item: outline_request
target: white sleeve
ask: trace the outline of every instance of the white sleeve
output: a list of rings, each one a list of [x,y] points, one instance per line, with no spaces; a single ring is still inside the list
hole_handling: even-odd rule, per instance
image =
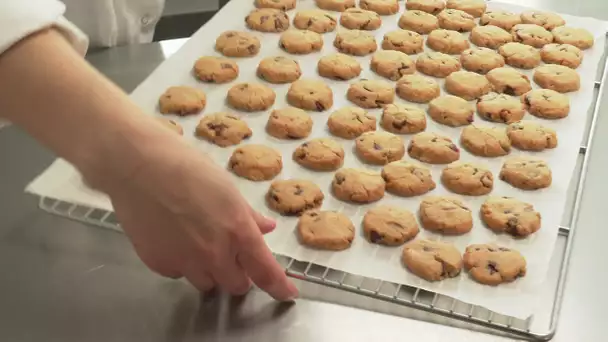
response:
[[[78,28],[63,17],[65,10],[65,5],[61,2],[57,0],[0,0],[0,54],[3,53],[25,37],[42,29],[53,27],[57,28],[80,54],[84,56],[88,46],[88,38]],[[0,118],[0,127],[4,126]]]

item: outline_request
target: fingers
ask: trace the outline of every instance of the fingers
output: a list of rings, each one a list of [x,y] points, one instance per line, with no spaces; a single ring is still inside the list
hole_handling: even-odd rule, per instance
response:
[[[215,287],[215,283],[212,277],[202,270],[190,270],[185,276],[188,281],[201,292],[207,292],[211,290]]]
[[[252,208],[250,207],[251,216],[252,216],[259,229],[262,234],[266,234],[271,232],[275,229],[276,225],[276,221],[274,219],[267,217],[264,216]]]

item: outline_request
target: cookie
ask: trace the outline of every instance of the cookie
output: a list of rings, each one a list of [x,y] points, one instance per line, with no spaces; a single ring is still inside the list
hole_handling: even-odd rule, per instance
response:
[[[426,103],[439,96],[440,94],[440,89],[438,84],[434,79],[417,74],[403,76],[397,83],[396,88],[396,92],[399,97],[405,100],[416,103]]]
[[[561,93],[576,91],[580,88],[580,76],[576,71],[566,66],[553,64],[546,64],[535,69],[534,75],[533,76],[534,82],[542,88],[554,90]]]
[[[298,62],[288,57],[280,56],[271,56],[263,59],[259,64],[257,70],[257,76],[268,82],[277,84],[290,83],[300,78],[302,72]]]
[[[473,279],[479,283],[494,286],[505,283],[511,282],[520,277],[526,276],[526,262],[523,256],[515,250],[499,246],[495,244],[475,244],[467,247],[463,257],[465,267]]]
[[[462,32],[467,32],[472,30],[476,25],[475,21],[473,16],[461,10],[455,9],[446,9],[438,14],[437,17],[438,23],[440,28]]]
[[[475,125],[470,125],[462,130],[460,138],[461,145],[471,153],[478,156],[485,157],[497,157],[505,155],[509,153],[511,149],[511,143],[504,128],[498,127],[481,126]]]
[[[163,114],[173,114],[181,116],[185,116],[199,113],[206,107],[206,94],[201,90],[196,88],[185,86],[174,86],[169,88],[159,97],[159,111]]]
[[[545,149],[554,148],[557,146],[557,135],[555,130],[543,126],[535,121],[522,120],[511,124],[507,128],[507,134],[513,146],[514,146],[522,150],[541,151]]]
[[[207,115],[201,119],[195,130],[195,134],[221,147],[225,147],[239,144],[242,140],[247,139],[252,136],[252,131],[247,124],[237,116],[232,114],[224,113],[219,112]]]
[[[553,35],[555,42],[561,44],[569,44],[574,46],[580,49],[584,50],[592,47],[594,43],[594,38],[592,34],[586,29],[563,26],[557,27],[551,31]]]
[[[361,9],[372,11],[380,15],[390,15],[394,14],[398,12],[400,7],[397,0],[360,0],[359,5]]]
[[[582,51],[578,48],[572,45],[568,44],[546,44],[541,50],[540,54],[541,58],[545,63],[550,64],[557,64],[569,67],[569,68],[576,69],[582,63],[583,55]]]
[[[547,44],[551,43],[553,40],[553,35],[548,31],[542,27],[537,25],[531,24],[516,24],[511,30],[512,37],[514,42],[518,42],[538,48],[540,48]]]
[[[489,25],[484,26],[476,26],[471,32],[470,38],[472,43],[473,43],[479,47],[484,47],[492,49],[496,49],[503,45],[507,43],[512,42],[513,38],[511,34],[503,29],[497,26]]]
[[[376,130],[376,117],[357,107],[349,106],[348,107],[344,107],[332,113],[329,117],[327,123],[328,128],[331,134],[346,139],[353,139],[359,136],[365,132]]]
[[[449,190],[455,193],[463,195],[476,196],[486,195],[492,191],[493,187],[493,176],[490,170],[481,165],[477,164],[462,162],[453,162],[442,170],[441,180],[444,186]]]
[[[361,67],[357,60],[350,56],[340,53],[336,53],[327,55],[320,58],[317,65],[317,69],[320,76],[336,80],[348,80],[358,76],[361,72]]]
[[[511,123],[521,120],[525,114],[525,106],[516,98],[503,94],[492,92],[481,97],[477,101],[477,110],[479,115],[486,120],[490,121],[510,124]]]
[[[448,278],[454,278],[460,274],[462,267],[462,258],[459,251],[451,244],[438,241],[420,239],[407,244],[404,248],[402,255],[402,261],[409,271],[421,278],[430,281],[439,281]]]
[[[252,11],[246,16],[245,20],[247,27],[253,30],[263,32],[281,32],[286,30],[290,25],[288,15],[282,10],[271,8],[259,8]]]
[[[200,80],[204,82],[215,83],[226,83],[236,79],[239,73],[238,65],[233,61],[227,58],[210,56],[206,56],[198,59],[195,63],[193,70],[194,75]]]
[[[519,96],[531,90],[531,85],[528,77],[522,73],[512,68],[506,67],[500,67],[487,72],[486,77],[491,84],[495,92]]]
[[[330,87],[322,81],[309,79],[300,79],[300,80],[293,82],[290,87],[287,94],[287,102],[291,105],[295,107],[307,110],[319,111],[323,111],[332,107],[333,105],[333,93]]]
[[[416,63],[416,69],[422,73],[433,77],[444,78],[456,71],[460,70],[461,65],[457,58],[440,52],[425,52],[418,56]]]
[[[409,104],[402,104],[392,103],[384,106],[381,118],[381,125],[386,131],[398,134],[411,134],[420,132],[426,130],[426,119],[424,111],[420,108]]]
[[[361,79],[361,80],[350,85],[347,94],[347,99],[353,103],[363,108],[381,108],[383,105],[392,103],[394,100],[395,91],[393,87],[390,83],[384,81]]]
[[[323,40],[321,34],[308,30],[294,30],[289,30],[282,33],[279,42],[279,46],[288,53],[295,54],[308,54],[313,52],[320,51],[323,46]]]
[[[423,166],[417,163],[401,160],[390,163],[384,166],[381,175],[386,184],[386,191],[399,196],[409,197],[421,195],[435,189],[436,185],[432,177],[430,169]]]
[[[485,74],[491,70],[505,65],[505,61],[503,57],[492,49],[481,47],[477,48],[472,48],[464,51],[460,57],[460,62],[464,69],[481,74]]]
[[[405,154],[405,150],[404,143],[401,137],[389,132],[374,131],[361,134],[355,141],[355,152],[361,160],[369,164],[382,165],[401,159]]]
[[[423,37],[419,34],[413,31],[407,30],[396,30],[387,32],[384,36],[382,43],[382,48],[386,50],[394,50],[402,52],[408,54],[415,54],[419,53],[423,51]]]
[[[266,195],[266,200],[270,208],[284,215],[300,215],[308,210],[321,208],[324,199],[324,195],[318,185],[311,181],[299,179],[290,179],[288,180],[279,180],[273,181]]]
[[[502,10],[489,10],[482,15],[479,21],[479,25],[484,26],[489,25],[493,25],[501,28],[505,30],[509,31],[516,25],[522,23],[520,15],[508,11]]]
[[[347,9],[356,7],[355,0],[315,0],[317,6],[322,9],[331,11],[342,12]]]
[[[319,171],[332,171],[337,169],[342,166],[344,159],[344,151],[341,145],[333,139],[327,138],[316,138],[304,143],[295,149],[293,155],[293,160],[297,162],[300,165],[309,169]]]
[[[258,8],[271,8],[286,11],[293,9],[296,7],[296,0],[255,0],[254,4]]]
[[[447,0],[446,7],[449,9],[455,9],[463,11],[475,17],[481,17],[485,13],[487,5],[485,0]]]
[[[266,125],[266,130],[268,134],[279,139],[300,139],[308,137],[312,130],[313,122],[310,116],[302,109],[291,107],[285,107],[287,108],[276,109],[272,111]]]
[[[447,95],[436,98],[431,101],[427,111],[430,117],[435,121],[442,124],[454,127],[468,125],[474,121],[474,110],[473,106],[463,99],[455,96]]]
[[[259,39],[250,33],[241,31],[224,31],[216,40],[215,49],[224,55],[230,57],[248,57],[257,55],[261,46]]]
[[[337,23],[337,21],[333,15],[325,11],[316,9],[306,10],[298,11],[295,16],[293,22],[294,26],[299,29],[312,31],[318,33],[322,33],[331,32],[335,30]]]
[[[419,232],[419,228],[414,214],[407,210],[392,206],[377,206],[367,211],[363,218],[362,223],[364,235],[369,242],[374,243],[391,246],[398,246],[414,238]]]
[[[470,47],[470,45],[465,36],[458,32],[452,30],[438,29],[431,32],[428,36],[426,43],[428,47],[436,51],[447,54],[459,54]]]
[[[550,169],[546,162],[536,158],[530,157],[511,157],[505,161],[500,172],[500,179],[508,183],[517,188],[525,190],[534,190],[549,187],[552,181],[552,174]]]
[[[274,104],[276,96],[272,89],[262,84],[256,83],[239,83],[230,88],[227,94],[227,101],[229,105],[236,109],[249,112],[266,110]]]
[[[229,169],[239,176],[254,181],[263,181],[272,179],[282,171],[282,160],[281,153],[265,145],[251,144],[239,147],[235,149],[229,160]]]
[[[413,136],[408,146],[407,151],[410,157],[431,164],[447,164],[459,159],[460,155],[459,148],[454,144],[450,138],[435,133],[427,132],[422,132]]]
[[[513,43],[508,43],[502,46],[498,49],[499,52],[505,59],[506,64],[517,68],[528,69],[532,69],[539,65],[541,61],[541,57],[539,51],[531,46],[519,43],[511,42]]]
[[[444,85],[446,91],[451,94],[462,98],[469,101],[476,99],[488,93],[492,90],[492,86],[486,77],[470,71],[457,71],[447,76]]]
[[[415,73],[415,63],[408,55],[402,52],[393,50],[382,50],[375,53],[372,57],[370,64],[370,68],[379,75],[394,81],[399,80],[402,76]]]
[[[304,245],[320,249],[337,251],[349,248],[355,236],[355,230],[354,226],[348,217],[343,214],[333,211],[324,211],[313,210],[305,212],[301,215],[298,221],[297,228],[299,239]]]
[[[521,19],[523,23],[528,24],[532,24],[540,26],[545,29],[550,31],[559,26],[565,25],[565,20],[560,16],[554,13],[532,10],[534,11],[526,11],[521,14]]]
[[[407,0],[405,4],[408,11],[418,10],[429,13],[433,15],[436,15],[445,9],[445,0]]]
[[[337,171],[332,182],[332,189],[335,197],[343,201],[359,203],[371,203],[379,200],[384,196],[385,186],[384,181],[379,173],[363,169],[344,168]]]
[[[357,30],[340,30],[337,34],[334,41],[334,45],[340,52],[356,56],[364,56],[369,54],[375,52],[377,48],[377,44],[373,35],[365,31]]]
[[[342,13],[340,17],[340,24],[344,27],[348,29],[369,30],[374,30],[378,29],[382,25],[382,21],[379,15],[375,12],[366,10],[359,8],[349,8]]]
[[[416,32],[420,34],[427,34],[436,29],[439,28],[439,23],[437,18],[433,15],[420,10],[408,10],[401,16],[398,22],[399,27],[406,30],[410,30]]]
[[[489,197],[482,205],[480,211],[481,217],[484,223],[492,230],[500,233],[505,232],[516,237],[526,237],[534,233],[540,229],[541,225],[541,215],[534,208],[531,204],[523,202],[511,197]]]
[[[448,235],[461,235],[469,232],[473,226],[471,210],[461,201],[455,197],[447,196],[427,196],[421,202],[419,208],[419,214],[422,226],[427,230]]]
[[[180,135],[183,135],[183,127],[173,120],[168,119],[164,117],[156,117],[155,119],[165,127],[176,133]]]
[[[568,116],[570,109],[569,100],[568,96],[549,89],[535,89],[521,96],[521,100],[529,113],[538,117],[546,119],[559,119]]]

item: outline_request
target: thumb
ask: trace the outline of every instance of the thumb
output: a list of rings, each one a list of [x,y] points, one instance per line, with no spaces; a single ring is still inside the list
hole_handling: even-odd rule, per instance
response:
[[[261,214],[252,208],[250,206],[250,210],[252,217],[257,225],[259,229],[262,234],[266,234],[271,232],[275,229],[276,225],[276,221],[273,219],[265,216]]]

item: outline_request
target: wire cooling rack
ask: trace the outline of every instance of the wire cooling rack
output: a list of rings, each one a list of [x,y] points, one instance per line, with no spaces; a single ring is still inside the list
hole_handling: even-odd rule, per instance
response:
[[[290,277],[350,292],[406,307],[417,309],[430,314],[421,318],[433,321],[440,317],[449,318],[440,322],[444,324],[457,325],[458,321],[467,323],[466,328],[479,328],[486,332],[508,335],[532,341],[547,341],[553,338],[556,332],[570,256],[580,209],[580,204],[585,182],[589,156],[588,152],[592,147],[598,114],[600,99],[604,92],[608,60],[604,54],[600,80],[595,82],[595,100],[591,109],[590,123],[587,129],[586,140],[579,150],[579,161],[575,176],[572,207],[566,224],[559,227],[558,251],[553,260],[557,265],[555,274],[550,274],[553,295],[543,309],[542,314],[534,315],[524,320],[500,314],[476,305],[469,304],[448,296],[410,286],[363,277],[308,262],[304,262],[281,255],[274,255]],[[81,222],[114,230],[121,231],[120,226],[112,212],[45,197],[40,199],[39,205],[41,209],[47,212]]]

